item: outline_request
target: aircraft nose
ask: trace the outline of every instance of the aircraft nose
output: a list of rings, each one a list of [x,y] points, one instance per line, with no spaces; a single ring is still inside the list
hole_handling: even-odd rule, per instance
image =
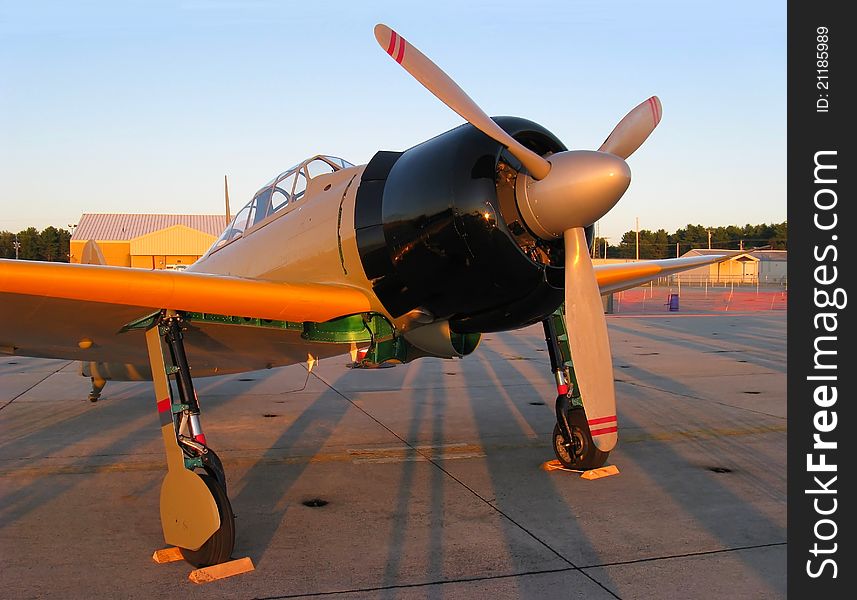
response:
[[[551,172],[543,179],[521,178],[524,182],[518,186],[517,195],[518,206],[527,225],[538,235],[544,239],[558,238],[567,230],[573,227],[584,227],[592,224],[604,215],[616,204],[630,184],[631,176],[630,169],[624,160],[612,154],[595,151],[567,151],[550,156]]]

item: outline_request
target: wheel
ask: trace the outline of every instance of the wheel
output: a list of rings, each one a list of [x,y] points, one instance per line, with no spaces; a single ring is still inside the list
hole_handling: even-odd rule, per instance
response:
[[[212,449],[208,448],[206,453],[202,454],[194,447],[183,443],[182,448],[186,457],[191,458],[200,458],[202,461],[202,467],[206,474],[214,478],[222,487],[224,492],[228,493],[228,487],[224,468],[222,462],[218,456]]]
[[[203,457],[203,468],[208,475],[214,477],[224,490],[228,495],[228,487],[224,468],[222,462],[214,451],[209,448],[207,453]]]
[[[568,412],[568,420],[572,437],[571,447],[566,447],[559,425],[555,425],[553,433],[553,445],[556,456],[565,468],[580,470],[594,469],[603,466],[609,456],[609,452],[603,452],[596,447],[592,439],[584,410],[580,408],[574,408]]]
[[[197,550],[180,549],[182,555],[187,562],[198,568],[226,562],[230,560],[235,540],[235,530],[234,515],[224,488],[219,484],[215,478],[207,474],[199,474],[211,492],[217,505],[221,521],[220,528]]]

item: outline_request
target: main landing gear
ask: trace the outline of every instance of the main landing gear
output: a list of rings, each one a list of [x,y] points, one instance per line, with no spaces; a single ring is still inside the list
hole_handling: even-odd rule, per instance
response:
[[[561,308],[543,321],[546,342],[558,393],[555,406],[557,421],[552,434],[553,447],[557,458],[565,468],[580,470],[594,469],[604,465],[610,453],[599,450],[594,444],[574,374]]]
[[[91,388],[88,397],[89,401],[94,403],[97,402],[101,395],[103,389],[106,384],[106,380],[95,376],[90,377],[91,381]]]
[[[221,461],[208,445],[200,424],[200,407],[193,386],[182,337],[182,317],[174,311],[164,311],[155,326],[146,331],[146,339],[167,461],[168,471],[161,486],[160,501],[161,520],[166,543],[178,547],[186,560],[197,568],[229,561],[235,540],[234,516],[226,491],[227,483]],[[165,359],[163,349],[165,344],[168,350],[169,360]]]

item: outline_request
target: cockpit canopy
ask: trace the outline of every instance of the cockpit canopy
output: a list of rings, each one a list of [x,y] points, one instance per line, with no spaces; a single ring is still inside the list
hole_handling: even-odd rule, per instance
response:
[[[346,168],[355,166],[353,164],[340,158],[326,155],[315,155],[293,166],[270,181],[257,192],[249,203],[241,209],[211,249],[212,251],[243,235],[245,231],[270,215],[301,201],[306,190],[308,180]]]

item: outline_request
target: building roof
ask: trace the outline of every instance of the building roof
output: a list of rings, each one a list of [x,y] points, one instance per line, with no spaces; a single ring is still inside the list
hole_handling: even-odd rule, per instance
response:
[[[738,250],[714,249],[691,249],[683,256],[728,255],[733,255],[733,258],[746,255],[760,260],[769,261],[787,261],[787,250],[746,250],[742,251]]]
[[[227,225],[225,215],[193,215],[171,214],[122,214],[84,213],[75,229],[71,239],[84,241],[92,239],[98,241],[127,241],[150,233],[177,225],[182,225],[218,237],[223,231]]]
[[[754,256],[760,258],[761,260],[782,261],[787,261],[787,250],[753,250],[748,253]]]

